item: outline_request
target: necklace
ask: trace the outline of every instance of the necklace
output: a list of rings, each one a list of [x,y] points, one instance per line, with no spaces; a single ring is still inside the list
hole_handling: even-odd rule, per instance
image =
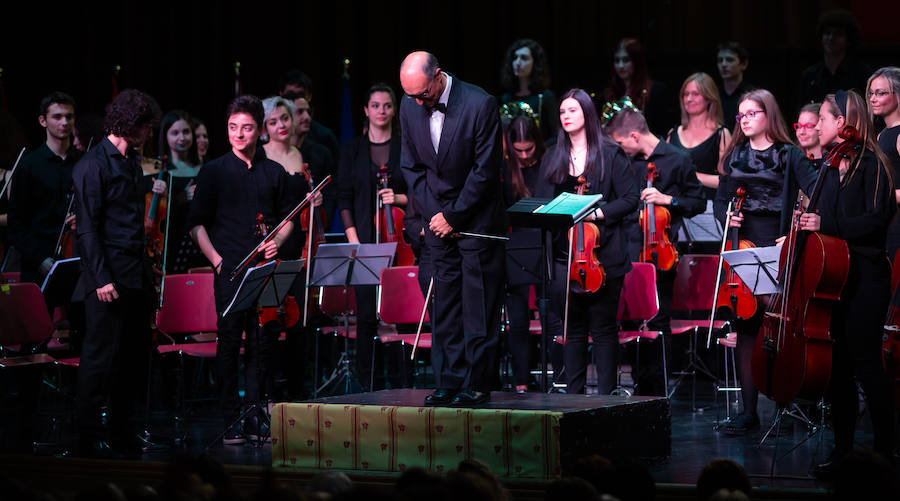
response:
[[[570,152],[570,156],[573,162],[577,162],[580,157],[587,151],[587,147],[584,148],[580,150],[573,150]]]

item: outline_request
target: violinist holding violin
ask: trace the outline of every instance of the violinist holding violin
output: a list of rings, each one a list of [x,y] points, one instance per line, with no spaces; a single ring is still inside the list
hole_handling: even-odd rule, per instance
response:
[[[659,312],[648,324],[649,329],[661,331],[665,335],[671,335],[669,306],[672,299],[678,255],[676,251],[677,235],[684,219],[702,213],[706,206],[703,188],[698,179],[690,156],[651,133],[641,112],[631,108],[625,108],[617,113],[606,126],[605,130],[630,157],[635,183],[642,187],[640,198],[644,204],[639,224],[630,224],[625,230],[628,235],[628,254],[632,261],[645,261],[653,263],[657,268],[657,287],[659,299]],[[650,359],[640,365],[640,373],[636,375],[636,393],[643,395],[665,395],[662,358],[660,349],[648,349],[647,353]],[[648,210],[655,210],[651,218],[648,214]]]
[[[735,131],[726,150],[714,207],[716,218],[725,223],[728,202],[741,187],[746,191],[741,213],[730,214],[730,226],[738,229],[739,240],[746,240],[759,247],[771,246],[788,234],[793,208],[800,190],[808,194],[815,181],[815,174],[807,157],[792,142],[781,112],[773,95],[764,88],[748,92],[741,98]],[[765,308],[760,306],[750,318],[737,318],[733,323],[737,335],[736,348],[738,373],[744,410],[725,425],[725,433],[732,435],[742,435],[759,428],[760,422],[757,412],[758,392],[752,376],[751,361],[755,341],[762,325]]]
[[[53,92],[42,99],[38,120],[46,133],[46,140],[34,151],[23,157],[13,176],[10,186],[9,209],[9,241],[21,254],[22,280],[40,284],[51,268],[54,260],[73,257],[71,246],[65,255],[58,255],[56,247],[61,232],[71,235],[71,226],[75,216],[68,214],[72,190],[72,169],[82,155],[72,144],[72,135],[75,122],[75,101],[70,95],[60,92]]]
[[[825,400],[831,403],[834,447],[829,460],[816,468],[815,474],[827,474],[833,472],[833,465],[853,448],[858,406],[857,381],[861,384],[866,399],[874,436],[873,449],[890,461],[893,453],[893,389],[883,367],[881,351],[883,324],[890,300],[891,270],[886,251],[887,230],[897,211],[893,174],[888,158],[877,145],[875,131],[862,97],[854,91],[840,91],[826,96],[820,111],[817,129],[820,141],[827,151],[855,138],[844,128],[853,126],[857,144],[832,160],[823,178],[818,212],[800,215],[799,230],[818,232],[845,240],[850,251],[849,272],[839,301],[832,311],[830,335],[833,340],[831,377]]]
[[[398,124],[396,118],[396,100],[394,90],[386,84],[379,83],[370,87],[364,111],[366,116],[365,133],[342,145],[338,167],[338,206],[348,243],[366,243],[398,241],[397,265],[407,266],[415,264],[413,255],[403,231],[403,211],[399,209],[407,206],[406,183],[399,169],[401,144]],[[378,322],[376,315],[376,286],[355,286],[358,313],[357,360],[357,373],[361,386],[368,389],[372,380],[372,353]],[[384,383],[378,376],[382,371],[381,356],[375,356],[375,388],[382,388]],[[403,381],[396,380],[392,386],[402,385]],[[389,225],[386,212],[391,210]],[[388,231],[395,236],[392,240],[388,238]],[[382,179],[388,183],[383,187]]]
[[[293,199],[287,193],[287,174],[281,165],[265,157],[257,143],[265,117],[262,103],[255,96],[242,95],[231,102],[227,110],[227,133],[232,148],[228,153],[210,162],[200,172],[188,219],[192,237],[215,270],[214,288],[218,322],[217,372],[221,390],[221,402],[224,426],[228,427],[239,418],[241,405],[238,399],[238,360],[242,339],[242,333],[246,333],[247,383],[246,400],[257,403],[263,389],[268,352],[265,337],[260,335],[257,312],[249,309],[222,315],[240,284],[242,275],[230,280],[230,271],[263,240],[258,231],[257,215],[261,214],[265,222],[277,223],[291,212]],[[266,260],[274,258],[292,230],[293,224],[289,221],[274,238],[261,247],[260,252]],[[232,426],[224,437],[224,444],[239,444],[244,442],[244,435]],[[258,419],[244,424],[251,435],[258,433]]]
[[[628,158],[622,150],[602,132],[595,106],[587,93],[580,89],[572,89],[562,96],[559,111],[561,124],[556,144],[549,149],[542,159],[540,177],[535,196],[551,199],[563,192],[575,192],[579,184],[584,194],[602,194],[605,205],[593,211],[574,231],[584,232],[583,238],[572,239],[586,241],[588,233],[594,237],[594,248],[571,245],[564,231],[553,235],[553,265],[552,304],[563,319],[566,289],[572,287],[568,308],[568,330],[564,353],[565,362],[564,375],[568,393],[584,393],[586,377],[586,356],[589,333],[593,340],[593,356],[598,376],[598,394],[609,394],[615,389],[619,347],[617,334],[616,315],[625,274],[631,269],[631,260],[627,257],[623,220],[638,207],[639,192],[632,176]],[[599,272],[601,285],[592,291],[571,279],[567,269],[567,256],[574,248],[603,269],[590,271]]]

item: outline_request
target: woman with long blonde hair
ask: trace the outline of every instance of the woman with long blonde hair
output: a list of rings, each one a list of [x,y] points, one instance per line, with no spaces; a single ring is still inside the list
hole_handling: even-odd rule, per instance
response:
[[[714,198],[719,181],[718,167],[724,157],[724,151],[731,138],[729,131],[723,126],[722,105],[716,84],[708,74],[700,72],[691,75],[683,82],[680,92],[681,124],[670,130],[667,136],[667,142],[688,152],[696,168],[696,176],[704,187],[709,199]]]

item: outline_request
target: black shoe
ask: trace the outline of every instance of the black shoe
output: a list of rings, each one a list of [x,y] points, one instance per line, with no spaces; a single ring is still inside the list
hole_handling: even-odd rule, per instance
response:
[[[251,440],[257,441],[261,440],[268,441],[271,439],[269,426],[258,417],[254,417],[252,418],[248,418],[244,423],[244,431]]]
[[[87,458],[98,459],[122,459],[125,457],[122,454],[114,450],[106,440],[94,440],[88,442],[79,444],[79,456]]]
[[[444,406],[450,404],[457,392],[453,390],[445,389],[437,389],[425,398],[424,405],[427,406]]]
[[[739,436],[744,435],[752,431],[760,430],[760,421],[758,415],[754,414],[744,414],[742,413],[725,424],[725,433],[729,435]]]
[[[246,442],[246,438],[244,434],[238,431],[228,431],[223,438],[223,445],[242,445]]]
[[[490,392],[482,392],[474,390],[464,390],[456,395],[450,404],[453,407],[469,407],[481,405],[490,401]]]

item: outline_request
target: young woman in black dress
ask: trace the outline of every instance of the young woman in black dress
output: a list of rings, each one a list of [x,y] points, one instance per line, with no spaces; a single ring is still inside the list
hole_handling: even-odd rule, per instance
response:
[[[603,93],[604,100],[608,102],[620,100],[626,96],[630,97],[635,107],[644,114],[651,132],[661,135],[666,129],[674,118],[667,87],[662,82],[652,80],[648,72],[646,54],[640,41],[634,38],[624,38],[618,41],[613,57],[613,63],[610,73],[610,81]]]
[[[605,270],[606,276],[605,284],[593,293],[572,293],[569,302],[568,336],[564,351],[565,363],[564,376],[568,393],[583,393],[585,388],[588,333],[593,341],[593,359],[598,373],[598,394],[608,394],[615,389],[619,347],[616,322],[617,309],[624,276],[632,267],[627,255],[622,221],[638,207],[639,192],[632,175],[628,158],[617,144],[602,133],[596,109],[588,94],[580,89],[572,89],[562,96],[559,112],[561,124],[556,143],[543,157],[536,196],[551,198],[563,192],[575,192],[578,179],[583,176],[587,182],[585,194],[602,194],[606,204],[594,211],[585,221],[595,223],[600,233],[595,253]],[[553,297],[560,318],[564,317],[563,307],[569,282],[566,266],[570,246],[566,232],[555,232],[553,239]]]
[[[833,309],[830,334],[834,341],[831,378],[826,397],[832,406],[832,421],[834,433],[834,448],[829,462],[819,466],[816,473],[827,473],[833,469],[833,464],[852,449],[858,411],[858,381],[866,398],[874,436],[874,450],[891,460],[893,444],[893,393],[891,383],[884,370],[881,351],[883,324],[890,298],[890,266],[887,258],[885,244],[888,227],[897,210],[893,176],[888,159],[875,142],[874,128],[862,97],[852,91],[839,91],[826,96],[821,108],[817,127],[822,144],[829,145],[846,141],[839,133],[847,126],[853,126],[861,140],[861,148],[851,152],[847,158],[839,157],[824,175],[817,213],[802,214],[800,221],[800,230],[817,231],[843,239],[847,242],[850,254],[850,268],[840,301]]]
[[[816,179],[807,157],[792,142],[774,96],[768,90],[758,89],[744,95],[740,101],[735,132],[726,151],[715,203],[716,216],[724,223],[728,201],[733,198],[738,187],[744,187],[747,192],[741,214],[732,214],[731,227],[738,228],[739,238],[749,240],[757,247],[772,246],[788,233],[792,212],[800,189],[807,193]],[[761,327],[765,306],[760,304],[755,315],[748,319],[735,320],[734,324],[737,335],[737,362],[744,410],[725,426],[726,433],[738,435],[759,428],[760,421],[757,413],[758,393],[752,377],[750,361],[756,337]]]
[[[527,115],[535,119],[540,128],[541,135],[549,145],[555,142],[558,124],[557,114],[558,106],[555,94],[550,90],[551,76],[546,54],[540,43],[530,39],[518,39],[507,48],[501,72],[501,80],[504,92],[500,98],[501,113],[510,117]],[[526,103],[530,113],[523,109],[522,103]]]
[[[340,154],[338,173],[338,206],[348,242],[355,243],[375,243],[375,225],[374,221],[376,202],[379,196],[383,203],[401,207],[407,207],[406,184],[399,170],[400,150],[400,136],[395,118],[397,109],[394,91],[386,84],[376,84],[369,88],[364,109],[367,120],[365,133],[344,144]],[[381,371],[380,357],[376,357],[374,387],[370,388],[372,377],[372,352],[378,325],[376,314],[376,286],[356,286],[355,290],[357,303],[357,369],[361,385],[365,389],[384,388],[383,377],[378,377]],[[387,167],[389,187],[384,189],[379,188],[379,173],[382,166]],[[399,377],[391,382],[396,387],[403,384],[399,374],[394,375]]]
[[[724,157],[725,150],[731,139],[731,134],[723,125],[722,106],[719,93],[713,79],[705,73],[694,73],[685,79],[680,91],[681,124],[668,132],[666,141],[687,151],[696,167],[696,176],[703,186],[708,200],[714,199],[719,180],[719,165]]]

